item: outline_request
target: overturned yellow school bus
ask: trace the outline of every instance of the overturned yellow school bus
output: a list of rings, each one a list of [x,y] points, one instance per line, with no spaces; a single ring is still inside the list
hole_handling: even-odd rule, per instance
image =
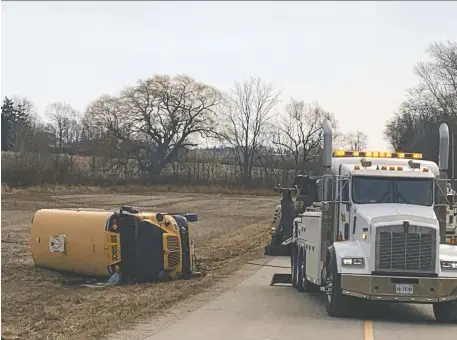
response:
[[[110,277],[117,273],[122,282],[162,281],[168,278],[190,278],[194,270],[194,253],[190,223],[198,221],[197,214],[159,213],[140,212],[128,206],[122,206],[118,212],[97,210],[45,209],[38,210],[34,215],[31,228],[31,252],[36,266],[93,277]]]

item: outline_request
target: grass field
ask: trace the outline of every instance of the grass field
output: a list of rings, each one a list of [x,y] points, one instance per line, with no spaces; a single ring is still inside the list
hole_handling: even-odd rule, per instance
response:
[[[210,287],[238,268],[247,260],[262,256],[263,247],[268,240],[268,236],[251,252],[240,256],[251,243],[264,233],[270,222],[279,197],[246,195],[235,195],[229,192],[223,194],[197,193],[181,188],[181,193],[169,192],[150,195],[144,190],[140,193],[110,193],[105,191],[77,189],[73,192],[42,188],[34,190],[22,190],[2,193],[2,335],[7,339],[97,339],[119,330],[127,328],[138,322],[147,320],[171,307],[177,302]],[[203,267],[207,269],[207,275],[197,279],[154,284],[130,285],[92,289],[73,284],[63,275],[47,270],[34,267],[29,248],[29,232],[31,219],[36,209],[53,207],[118,209],[121,204],[128,204],[151,211],[169,210],[178,211],[191,211],[199,214],[200,221],[194,225],[194,237],[197,254]]]

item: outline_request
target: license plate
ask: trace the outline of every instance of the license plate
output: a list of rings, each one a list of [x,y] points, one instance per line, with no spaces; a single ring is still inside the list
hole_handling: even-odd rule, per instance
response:
[[[413,285],[409,284],[397,284],[396,287],[396,293],[399,294],[408,295],[412,295],[414,291]]]

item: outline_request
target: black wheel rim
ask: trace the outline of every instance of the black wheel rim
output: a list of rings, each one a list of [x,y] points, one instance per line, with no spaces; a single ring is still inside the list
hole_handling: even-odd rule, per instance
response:
[[[331,271],[327,266],[326,271],[326,283],[325,287],[327,298],[328,303],[331,303],[332,301],[333,283],[333,277]]]

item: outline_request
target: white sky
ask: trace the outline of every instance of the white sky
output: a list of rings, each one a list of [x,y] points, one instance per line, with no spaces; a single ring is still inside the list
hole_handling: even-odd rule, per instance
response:
[[[1,1],[1,97],[19,95],[31,99],[41,114],[48,103],[63,100],[82,112],[90,101],[104,93],[115,93],[140,78],[145,78],[157,73],[174,75],[184,73],[224,90],[229,89],[235,81],[250,76],[259,76],[283,89],[283,99],[287,100],[290,96],[307,101],[318,101],[324,109],[335,113],[344,132],[358,129],[368,134],[370,147],[374,149],[383,149],[387,147],[382,135],[386,120],[394,113],[405,96],[406,89],[416,85],[418,81],[412,70],[415,63],[424,58],[427,45],[436,40],[457,39],[457,2],[228,2],[5,2]]]

